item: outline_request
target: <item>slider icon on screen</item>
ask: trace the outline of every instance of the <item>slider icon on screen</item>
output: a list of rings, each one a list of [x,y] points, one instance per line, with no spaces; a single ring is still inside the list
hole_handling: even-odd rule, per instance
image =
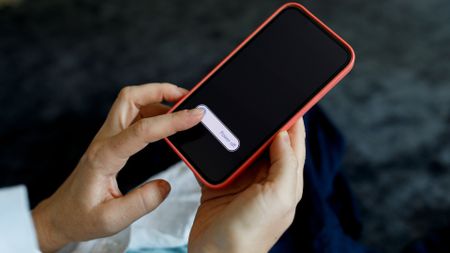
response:
[[[202,104],[197,106],[197,108],[201,108],[205,111],[201,122],[209,131],[228,151],[233,152],[238,149],[240,145],[240,141],[223,123],[206,105]]]

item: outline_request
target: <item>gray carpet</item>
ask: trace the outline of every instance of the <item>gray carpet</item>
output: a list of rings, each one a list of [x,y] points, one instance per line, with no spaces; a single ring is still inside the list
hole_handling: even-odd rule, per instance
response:
[[[66,117],[79,118],[81,131],[86,132],[80,142],[85,145],[100,123],[106,113],[118,90],[124,85],[155,81],[169,81],[190,87],[283,1],[256,0],[238,1],[150,1],[138,0],[126,1],[114,0],[100,4],[95,1],[26,0],[15,7],[0,8],[0,105],[2,109],[0,119],[0,166],[4,172],[22,173],[21,169],[39,158],[22,150],[42,138],[42,132],[33,132],[35,127],[44,127]],[[445,0],[338,1],[319,0],[303,2],[308,7],[354,46],[357,54],[357,62],[354,71],[321,102],[348,140],[344,171],[348,174],[352,188],[361,206],[364,224],[363,243],[385,252],[397,252],[407,243],[433,229],[450,223],[450,2]],[[70,150],[70,144],[79,140],[71,139],[67,147],[73,155],[68,158],[67,166],[72,166],[83,150]],[[14,184],[14,178],[2,178],[4,184]],[[46,133],[50,136],[55,129],[51,126]]]

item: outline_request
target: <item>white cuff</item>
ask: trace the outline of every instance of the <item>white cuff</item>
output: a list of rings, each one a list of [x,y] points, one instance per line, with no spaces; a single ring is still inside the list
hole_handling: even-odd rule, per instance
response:
[[[29,252],[40,252],[39,249],[34,227],[29,208],[26,187],[22,185],[13,187],[5,188],[0,189],[0,252],[18,253]]]

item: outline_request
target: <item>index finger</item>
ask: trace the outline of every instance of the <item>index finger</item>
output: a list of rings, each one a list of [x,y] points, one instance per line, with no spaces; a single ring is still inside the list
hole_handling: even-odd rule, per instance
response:
[[[174,102],[178,100],[182,97],[187,94],[188,90],[169,83],[152,83],[136,86],[130,86],[126,87],[121,90],[110,111],[104,125],[100,131],[98,136],[112,136],[125,129],[130,125],[139,114],[141,108],[152,103],[158,103],[163,101]]]
[[[187,130],[200,122],[203,115],[203,110],[196,108],[197,109],[179,111],[174,113],[166,114],[148,118],[141,119],[133,124],[125,130],[110,138],[106,139],[98,151],[99,153],[96,157],[102,160],[101,162],[111,165],[106,167],[107,171],[113,173],[117,172],[121,169],[121,165],[131,156],[141,150],[150,143],[172,135],[179,131]]]

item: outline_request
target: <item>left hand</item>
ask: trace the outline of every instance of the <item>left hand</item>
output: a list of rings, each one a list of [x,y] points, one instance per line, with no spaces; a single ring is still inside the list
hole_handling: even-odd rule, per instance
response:
[[[151,181],[123,196],[117,185],[116,176],[126,163],[129,157],[141,150],[149,143],[157,141],[175,133],[192,127],[201,121],[203,111],[198,109],[180,111],[173,113],[165,114],[169,108],[159,102],[164,101],[175,102],[187,93],[185,89],[166,83],[164,84],[149,84],[140,86],[126,87],[121,91],[110,112],[105,122],[70,176],[56,192],[49,198],[40,203],[32,212],[40,247],[43,252],[49,252],[56,251],[67,243],[103,237],[117,233],[128,226],[134,221],[156,208],[165,198],[170,190],[170,185],[164,180]]]

